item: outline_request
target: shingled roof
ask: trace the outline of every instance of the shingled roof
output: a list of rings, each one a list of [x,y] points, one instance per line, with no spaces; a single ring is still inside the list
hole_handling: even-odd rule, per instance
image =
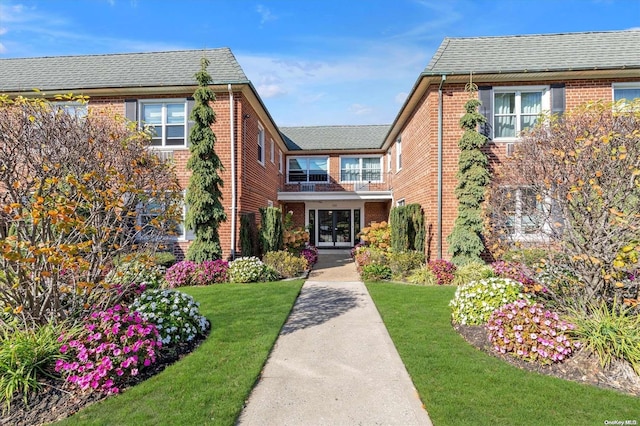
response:
[[[425,70],[429,74],[450,74],[526,72],[615,69],[626,68],[640,68],[640,30],[629,30],[612,32],[595,32],[489,37],[459,38],[445,38]]]
[[[0,59],[0,92],[10,92],[29,91],[35,88],[42,90],[78,91],[84,89],[177,86],[193,86],[197,84],[193,75],[200,70],[201,57],[205,57],[211,62],[207,69],[215,84],[240,83],[249,83],[247,78],[230,49],[226,48],[219,49],[191,50],[161,52],[48,57]]]
[[[380,148],[390,127],[389,125],[356,125],[352,126],[320,126],[298,127],[281,127],[280,130],[289,150],[339,150],[362,149],[376,149]]]

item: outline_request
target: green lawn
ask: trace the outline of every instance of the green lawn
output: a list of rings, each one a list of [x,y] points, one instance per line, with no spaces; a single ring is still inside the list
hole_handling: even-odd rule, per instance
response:
[[[190,294],[200,303],[200,311],[212,322],[212,330],[206,341],[195,351],[157,375],[117,396],[109,398],[85,409],[59,424],[68,425],[233,425],[261,370],[302,286],[303,280],[262,284],[228,284],[180,289]]]
[[[435,425],[603,425],[607,421],[635,420],[640,424],[640,399],[619,393],[521,370],[475,349],[463,340],[451,327],[448,304],[456,289],[452,287],[423,287],[383,283],[372,283],[367,286],[401,357]]]

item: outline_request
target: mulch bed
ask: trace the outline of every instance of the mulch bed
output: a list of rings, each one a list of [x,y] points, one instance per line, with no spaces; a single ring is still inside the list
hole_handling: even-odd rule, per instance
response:
[[[55,422],[70,416],[86,406],[107,398],[106,394],[99,392],[79,392],[75,386],[58,379],[46,379],[41,391],[29,397],[26,406],[22,395],[13,398],[10,411],[6,412],[6,407],[1,407],[0,425],[30,426],[47,424]],[[131,378],[120,390],[123,391],[161,372],[168,366],[174,363],[193,351],[205,340],[206,336],[202,336],[192,341],[161,349],[154,364],[141,370],[139,375]]]
[[[601,366],[597,358],[585,350],[580,350],[563,362],[549,365],[541,365],[537,363],[524,361],[508,354],[501,354],[493,349],[487,336],[487,329],[483,326],[471,326],[454,324],[454,329],[470,344],[480,350],[522,369],[556,377],[563,379],[615,390],[635,396],[640,396],[640,378],[628,363],[615,361],[606,369]]]

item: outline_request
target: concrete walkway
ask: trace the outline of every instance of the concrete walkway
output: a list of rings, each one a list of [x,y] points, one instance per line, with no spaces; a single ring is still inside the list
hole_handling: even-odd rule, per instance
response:
[[[432,425],[366,288],[359,278],[347,251],[321,252],[318,262],[304,286],[267,362],[260,379],[253,391],[239,420],[239,425],[253,426],[272,425],[285,426],[292,425],[394,425],[413,426]]]

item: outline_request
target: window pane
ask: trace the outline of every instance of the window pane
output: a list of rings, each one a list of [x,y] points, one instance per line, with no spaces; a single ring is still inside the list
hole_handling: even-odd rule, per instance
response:
[[[640,98],[640,88],[633,88],[623,89],[615,88],[614,91],[614,100],[617,101],[624,99],[629,100]]]
[[[162,124],[162,104],[144,104],[143,107],[143,119],[146,124]]]
[[[306,174],[307,164],[305,159],[288,158],[289,165],[288,176],[288,180],[291,182],[302,182],[307,180]]]
[[[542,92],[536,92],[532,93],[521,93],[521,114],[540,114],[542,110],[542,105],[541,107],[542,99]]]
[[[515,114],[515,93],[495,93],[495,114]]]
[[[525,115],[521,117],[521,130],[524,130],[533,127],[537,121],[538,116],[536,115]]]
[[[167,129],[167,138],[184,138],[184,126],[167,126],[166,131]]]
[[[321,158],[315,159],[308,159],[309,171],[309,182],[325,182],[328,180],[327,167],[328,162],[327,158]]]
[[[496,116],[494,129],[496,138],[507,137],[516,137],[515,124],[516,120],[515,116]]]
[[[184,138],[176,138],[174,139],[167,139],[166,141],[166,145],[171,146],[184,146]]]
[[[341,158],[341,181],[359,181],[359,171],[360,166],[358,158],[348,158],[344,157],[346,158]]]
[[[362,160],[363,164],[363,168],[362,179],[364,181],[374,181],[381,180],[381,173],[380,158],[363,158]]]
[[[184,124],[185,120],[185,104],[167,104],[167,124]]]

